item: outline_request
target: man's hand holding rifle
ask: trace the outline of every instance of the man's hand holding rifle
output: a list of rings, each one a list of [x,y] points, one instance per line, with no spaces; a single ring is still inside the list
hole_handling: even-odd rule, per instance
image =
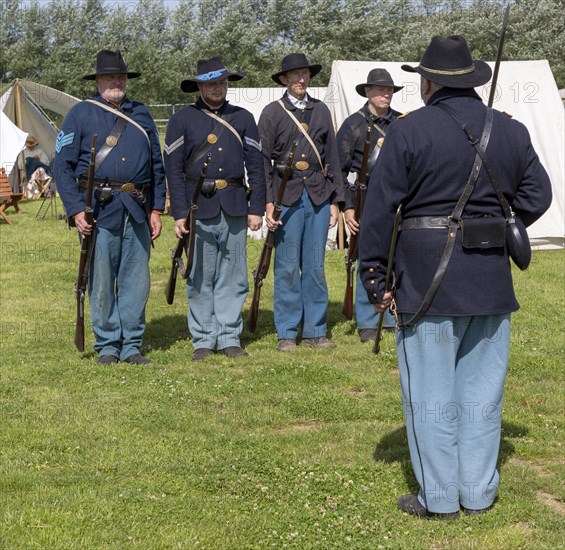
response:
[[[266,277],[268,273],[275,241],[275,232],[278,226],[282,224],[280,218],[282,211],[282,202],[286,186],[289,178],[292,172],[294,155],[297,144],[295,141],[292,146],[286,162],[285,169],[278,190],[277,198],[275,204],[267,208],[266,218],[268,229],[268,233],[265,239],[258,266],[253,272],[254,282],[254,292],[251,307],[247,319],[247,324],[250,331],[254,332],[257,324],[260,298],[263,281]]]
[[[386,310],[392,307],[392,311],[396,318],[396,305],[394,302],[394,284],[391,284],[391,278],[393,275],[393,268],[396,246],[400,224],[402,220],[402,203],[398,208],[395,217],[393,229],[385,279],[385,287],[382,300],[374,306],[376,311],[379,313],[379,318],[375,338],[373,349],[373,354],[378,354],[380,351],[380,343],[382,336],[384,317]]]
[[[371,140],[371,125],[368,125],[367,130],[361,167],[355,187],[356,193],[356,197],[355,206],[353,210],[353,216],[346,214],[346,219],[350,234],[348,251],[345,259],[346,269],[346,288],[342,311],[344,317],[348,320],[353,319],[353,293],[354,283],[355,263],[357,256],[357,247],[360,223],[360,219],[363,208],[363,200],[366,188],[367,167]],[[352,212],[350,210],[345,212]]]
[[[173,304],[176,285],[177,276],[179,269],[182,277],[185,279],[189,276],[193,263],[197,204],[207,172],[211,157],[209,153],[203,165],[203,166],[191,200],[191,203],[186,218],[177,220],[175,224],[175,233],[178,239],[176,247],[171,250],[172,265],[171,270],[165,291],[166,300],[169,305]],[[187,261],[185,266],[182,260],[182,257],[186,244],[188,238],[187,255]]]

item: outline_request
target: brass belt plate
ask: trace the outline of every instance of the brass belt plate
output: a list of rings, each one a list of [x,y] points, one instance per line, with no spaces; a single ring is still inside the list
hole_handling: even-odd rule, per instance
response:
[[[123,184],[120,189],[121,192],[131,192],[135,190],[135,184],[129,182],[124,184]]]
[[[117,138],[113,135],[109,135],[108,137],[107,135],[105,142],[108,147],[114,147],[117,143],[118,142]]]
[[[224,179],[216,179],[215,182],[216,189],[224,189],[228,186],[228,182]]]
[[[303,171],[308,169],[310,165],[309,164],[307,161],[297,161],[295,165],[296,169]]]
[[[212,133],[208,135],[207,138],[208,143],[213,144],[214,144],[217,142],[218,138],[215,134]]]

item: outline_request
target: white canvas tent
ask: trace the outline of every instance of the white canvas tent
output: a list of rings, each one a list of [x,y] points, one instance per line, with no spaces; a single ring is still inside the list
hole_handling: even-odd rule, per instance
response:
[[[0,168],[5,169],[6,174],[9,176],[16,162],[18,156],[25,146],[25,142],[28,134],[19,129],[0,109]]]
[[[0,85],[0,110],[17,126],[25,132],[34,136],[38,139],[40,146],[50,159],[54,156],[55,144],[58,130],[55,124],[50,118],[46,111],[51,111],[62,116],[66,115],[70,108],[80,100],[58,90],[30,81],[17,79],[11,83]],[[13,170],[10,180],[14,188],[21,184],[17,180],[17,171]]]
[[[496,109],[507,112],[526,126],[530,132],[534,146],[551,179],[554,193],[553,202],[547,213],[527,230],[534,246],[551,248],[564,246],[565,238],[564,195],[565,163],[565,132],[564,111],[556,84],[547,61],[510,61],[501,63],[494,105]],[[420,97],[420,78],[418,74],[405,72],[401,68],[402,62],[346,61],[334,61],[330,80],[324,100],[330,109],[337,130],[345,118],[360,108],[366,100],[356,93],[355,85],[365,81],[370,69],[380,66],[389,71],[395,84],[405,87],[393,96],[392,107],[401,112],[411,111],[423,106]],[[490,89],[488,85],[476,90],[487,103]]]

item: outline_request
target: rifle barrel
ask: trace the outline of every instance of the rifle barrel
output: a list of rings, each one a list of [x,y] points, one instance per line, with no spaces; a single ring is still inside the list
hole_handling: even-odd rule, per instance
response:
[[[85,295],[88,282],[88,273],[94,252],[95,235],[95,231],[92,207],[92,197],[94,185],[95,165],[97,133],[92,135],[91,149],[87,177],[87,186],[85,200],[85,220],[92,226],[92,232],[89,236],[82,236],[77,278],[75,285],[75,290],[77,301],[77,316],[75,326],[75,347],[79,352],[83,352],[85,347],[84,322],[84,307]]]
[[[275,240],[275,232],[269,230],[264,242],[259,262],[254,274],[254,290],[252,302],[246,321],[248,328],[252,333],[256,330],[262,284],[268,273],[270,265],[272,252]],[[284,172],[279,187],[276,201],[273,212],[273,217],[275,221],[279,221],[282,211],[282,203],[286,186],[292,170],[293,159],[298,142],[294,142],[291,147],[286,163]]]

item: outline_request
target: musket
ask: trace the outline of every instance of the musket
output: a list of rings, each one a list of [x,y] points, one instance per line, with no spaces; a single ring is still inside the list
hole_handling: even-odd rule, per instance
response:
[[[495,64],[488,102],[488,106],[492,107],[494,100],[495,96],[499,70],[504,46],[505,35],[508,22],[509,18],[510,4],[508,4],[506,8],[500,33]]]
[[[385,286],[384,293],[388,292],[390,289],[390,281],[393,265],[399,228],[402,218],[402,205],[399,205],[395,216],[392,236],[385,279]],[[380,353],[380,344],[383,326],[385,311],[384,311],[379,314],[379,318],[375,338],[374,346],[372,351],[374,355]]]
[[[83,352],[85,343],[84,324],[84,306],[90,268],[93,258],[96,238],[95,223],[93,218],[92,199],[94,184],[96,146],[97,134],[92,134],[91,150],[87,175],[87,185],[85,201],[85,221],[92,226],[92,234],[82,237],[77,278],[75,285],[75,292],[77,303],[77,311],[75,327],[75,344],[76,348],[79,352]]]
[[[357,255],[357,248],[359,232],[356,234],[350,234],[349,245],[345,259],[346,273],[346,286],[342,312],[344,316],[347,320],[351,320],[353,316],[353,297],[354,281],[355,263]],[[359,222],[363,209],[363,201],[366,188],[366,176],[370,145],[371,131],[371,125],[368,125],[367,130],[362,161],[357,184],[355,185],[356,193],[356,199],[354,209],[354,214],[355,220]]]
[[[211,157],[209,152],[204,163],[191,200],[187,215],[183,223],[184,229],[188,231],[179,238],[176,247],[171,250],[171,257],[172,261],[171,270],[165,290],[166,301],[169,305],[173,304],[178,273],[180,269],[181,276],[185,279],[189,276],[193,263],[195,238],[196,216],[197,204],[207,172]],[[187,241],[188,240],[186,266],[183,262],[182,257]]]
[[[268,273],[275,241],[275,230],[269,229],[265,239],[261,254],[257,268],[253,271],[254,285],[254,291],[251,306],[246,321],[248,328],[252,333],[256,330],[261,292],[263,282]],[[291,148],[279,186],[276,201],[274,206],[273,219],[279,221],[282,211],[282,202],[286,186],[292,172],[295,150],[298,142],[294,142]]]

